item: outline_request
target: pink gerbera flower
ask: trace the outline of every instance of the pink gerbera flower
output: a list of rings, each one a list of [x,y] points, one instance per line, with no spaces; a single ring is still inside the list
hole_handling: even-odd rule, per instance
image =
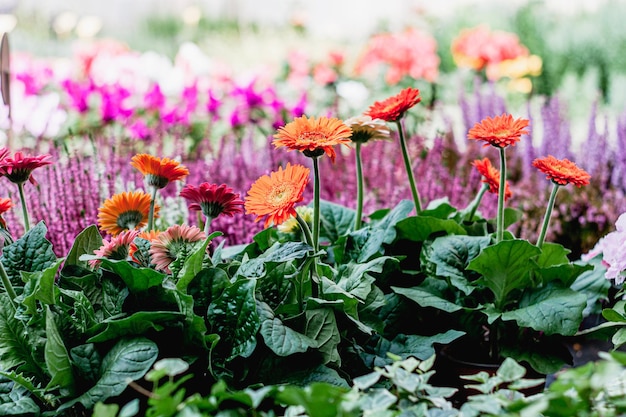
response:
[[[109,240],[103,240],[103,245],[98,249],[94,251],[94,255],[101,257],[114,260],[125,260],[129,255],[129,249],[135,238],[139,232],[138,230],[129,230],[123,232],[118,235],[113,237]],[[99,259],[89,260],[90,267],[97,268],[101,263]]]
[[[169,265],[180,256],[192,250],[197,242],[203,241],[206,237],[205,233],[197,227],[183,224],[170,226],[168,229],[158,235],[155,239],[151,241],[150,253],[152,262],[157,270],[165,271],[166,273],[170,273]]]
[[[242,207],[245,203],[240,197],[238,193],[234,193],[234,190],[225,184],[218,185],[205,182],[196,187],[187,184],[180,193],[181,196],[190,201],[189,210],[201,211],[208,218],[214,219],[222,214],[232,217],[234,214],[242,212]]]
[[[0,150],[0,176],[5,176],[12,182],[16,184],[22,184],[28,180],[34,185],[38,185],[31,172],[38,168],[52,163],[51,159],[51,155],[47,154],[36,156],[26,156],[21,152],[16,152],[13,157],[6,157],[7,153]]]

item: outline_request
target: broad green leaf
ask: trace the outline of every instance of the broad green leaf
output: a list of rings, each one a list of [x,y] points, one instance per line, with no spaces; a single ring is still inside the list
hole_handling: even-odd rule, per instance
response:
[[[547,268],[553,266],[564,264],[569,264],[570,262],[567,256],[571,251],[565,248],[561,245],[556,243],[547,242],[543,244],[541,249],[541,253],[536,261],[540,268]]]
[[[442,198],[430,201],[425,209],[420,212],[420,216],[434,217],[442,219],[447,219],[451,217],[457,210],[456,208],[449,204],[449,200],[447,196]]]
[[[28,314],[37,314],[37,301],[49,305],[54,305],[57,301],[59,290],[55,282],[56,275],[63,259],[60,259],[49,267],[42,271],[32,272],[22,272],[22,280],[29,286],[27,291],[25,286],[23,303]]]
[[[271,263],[267,265],[266,276],[257,281],[257,295],[261,301],[265,302],[273,309],[279,307],[285,300],[288,297],[290,289],[292,289],[292,277],[296,274],[297,270],[291,261],[286,263]]]
[[[398,398],[385,388],[373,388],[373,389],[364,394],[359,401],[359,405],[366,415],[381,417],[391,417],[396,414],[392,408],[392,406],[398,402]]]
[[[212,300],[218,298],[226,287],[230,285],[229,278],[226,272],[222,269],[213,267],[209,267],[201,270],[196,277],[191,282],[187,288],[187,292],[193,297],[195,307],[204,309],[206,311]]]
[[[229,360],[238,356],[249,357],[256,348],[256,337],[261,324],[257,309],[255,296],[256,280],[248,279],[240,279],[224,290],[221,296],[210,305],[206,317],[213,326],[213,331],[219,334],[221,338],[220,342],[226,344],[230,349]]]
[[[504,212],[503,220],[505,229],[522,219],[524,216],[524,212],[518,209],[511,207],[505,207]]]
[[[420,215],[407,218],[397,223],[396,227],[398,234],[398,238],[412,241],[421,242],[426,240],[435,233],[442,232],[451,235],[466,235],[467,231],[455,221],[450,219],[441,219],[434,217],[429,217]]]
[[[385,264],[387,261],[398,264],[400,262],[396,259],[391,257],[383,256],[371,260],[365,263],[359,263],[351,262],[339,268],[340,275],[337,284],[338,286],[362,301],[366,300],[372,289],[372,285],[376,280],[369,273],[381,273]]]
[[[583,265],[572,263],[567,263],[544,268],[540,268],[536,271],[536,275],[540,276],[544,285],[556,280],[560,281],[563,286],[570,287],[582,273],[593,269],[593,266],[589,265]]]
[[[346,234],[354,228],[356,214],[354,210],[345,207],[325,200],[320,200],[320,209],[321,235],[326,237],[331,242],[336,242],[339,237]]]
[[[260,332],[266,345],[278,356],[288,356],[297,353],[305,352],[310,347],[317,347],[317,342],[313,339],[292,329],[285,325],[280,319],[276,318],[268,305],[259,301],[258,305],[261,322]]]
[[[88,262],[79,260],[80,256],[86,254],[92,255],[95,250],[99,249],[102,245],[103,239],[96,225],[90,225],[78,234],[67,256],[64,266],[76,265],[84,267],[88,266]]]
[[[51,377],[46,389],[59,388],[71,395],[74,393],[75,388],[74,386],[75,382],[69,355],[55,322],[54,315],[48,306],[46,312],[46,340],[44,353],[46,366]]]
[[[497,375],[505,382],[512,382],[518,380],[522,378],[526,375],[526,369],[521,365],[517,363],[514,359],[510,358],[505,358],[500,366],[497,371]]]
[[[195,247],[193,251],[185,260],[182,268],[178,275],[178,281],[176,284],[176,288],[180,291],[186,291],[189,284],[203,268],[203,264],[206,254],[206,248],[215,237],[222,235],[222,232],[214,232],[207,237],[202,244]]]
[[[463,308],[459,305],[442,298],[439,294],[434,294],[426,288],[422,288],[418,287],[412,287],[408,288],[400,287],[390,287],[396,293],[404,296],[415,302],[422,307],[433,307],[448,312],[454,312],[462,309]]]
[[[337,348],[341,340],[334,312],[331,309],[326,308],[322,309],[306,310],[306,317],[307,321],[305,334],[316,341],[318,346],[317,349],[323,356],[324,364],[332,363],[338,366],[341,364],[341,359]]]
[[[502,309],[508,303],[507,296],[513,290],[531,285],[532,273],[537,267],[533,259],[540,253],[540,249],[525,240],[513,240],[504,240],[492,246],[486,248],[475,258],[469,264],[467,269],[475,271],[482,275],[480,282],[487,286],[493,293],[495,297],[495,305],[497,309]]]
[[[45,237],[47,230],[43,221],[41,221],[20,238],[11,244],[3,248],[2,256],[1,260],[13,285],[21,285],[20,271],[31,272],[43,271],[58,260],[52,249],[52,244]]]
[[[103,359],[100,378],[97,383],[81,396],[62,405],[57,411],[60,412],[68,409],[78,402],[82,403],[87,409],[91,409],[96,403],[119,395],[125,390],[129,383],[143,377],[150,370],[158,355],[158,346],[147,338],[121,338]]]
[[[583,293],[587,296],[587,306],[584,312],[585,317],[595,313],[600,313],[602,309],[602,305],[600,301],[608,299],[608,294],[611,287],[611,282],[605,278],[606,269],[601,263],[601,259],[595,258],[588,262],[595,269],[582,272],[572,284],[570,288],[578,292]]]
[[[548,335],[557,334],[569,336],[574,335],[577,331],[583,318],[582,313],[586,305],[586,298],[584,294],[578,293],[570,289],[556,288],[547,288],[532,296],[525,304],[525,306],[511,311],[507,311],[502,314],[502,320],[515,320],[520,327],[526,327],[543,332]]]
[[[121,318],[111,318],[104,321],[89,333],[96,333],[86,341],[90,343],[102,342],[119,338],[125,336],[133,336],[142,335],[150,330],[155,330],[159,331],[168,326],[172,326],[184,319],[185,315],[179,312],[171,311],[139,311],[129,316]]]
[[[101,268],[103,268],[111,271],[118,275],[125,283],[131,293],[137,293],[162,284],[166,276],[166,275],[153,269],[142,267],[138,268],[133,266],[126,260],[117,260],[101,259]]]
[[[81,375],[82,379],[90,383],[95,383],[99,377],[99,372],[102,361],[102,357],[95,344],[91,343],[80,345],[72,348],[69,353],[73,363],[77,371],[77,375]]]
[[[272,262],[281,263],[303,258],[309,255],[313,248],[310,246],[302,242],[290,242],[283,243],[277,243],[267,250],[260,259],[263,259],[264,262]]]

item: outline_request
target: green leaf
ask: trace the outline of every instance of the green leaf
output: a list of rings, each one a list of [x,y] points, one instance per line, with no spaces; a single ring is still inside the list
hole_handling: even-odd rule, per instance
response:
[[[251,279],[240,279],[224,290],[221,296],[210,305],[207,314],[207,319],[213,326],[213,330],[221,336],[221,343],[225,343],[230,349],[229,360],[238,356],[249,357],[256,348],[256,336],[261,324],[256,305],[255,293],[256,281]]]
[[[442,198],[430,201],[428,205],[425,209],[420,212],[420,216],[435,217],[441,219],[446,219],[450,218],[453,214],[457,212],[456,208],[449,204],[449,200],[447,196]]]
[[[467,231],[455,221],[450,219],[441,219],[434,217],[430,217],[420,215],[407,218],[397,223],[396,227],[398,232],[398,238],[412,241],[421,242],[426,240],[435,233],[444,232],[449,235],[466,235]]]
[[[70,351],[70,356],[77,372],[82,378],[90,383],[95,383],[99,377],[100,366],[102,362],[102,357],[95,344],[89,343],[73,347]]]
[[[570,289],[560,288],[547,288],[535,294],[529,298],[528,302],[524,302],[525,306],[502,314],[502,320],[515,320],[520,327],[526,327],[543,332],[548,335],[557,334],[569,336],[574,335],[577,331],[583,318],[582,313],[586,305],[586,296]]]
[[[131,293],[137,293],[162,284],[166,276],[166,275],[153,269],[142,267],[139,268],[135,267],[125,260],[117,260],[101,259],[101,268],[112,271],[122,279]]]
[[[56,275],[63,260],[59,260],[43,271],[31,272],[22,272],[22,278],[28,287],[28,292],[25,287],[23,304],[26,308],[26,313],[31,314],[37,314],[37,300],[48,305],[54,305],[57,301],[59,290],[55,282]]]
[[[475,271],[482,275],[480,282],[487,286],[493,293],[495,297],[495,305],[497,309],[503,309],[508,301],[507,296],[513,290],[531,285],[531,274],[537,267],[533,259],[540,253],[540,249],[525,240],[513,239],[515,240],[504,240],[492,246],[486,248],[475,258],[469,264],[467,269]]]
[[[332,417],[344,415],[341,405],[344,404],[342,400],[346,390],[328,384],[314,383],[306,387],[292,386],[285,386],[277,393],[276,400],[283,404],[298,406],[303,407],[306,411],[306,415],[310,417]]]
[[[206,254],[206,248],[215,237],[222,235],[222,232],[214,232],[206,238],[203,244],[197,246],[189,256],[185,260],[182,268],[178,275],[178,281],[176,284],[176,288],[180,291],[185,292],[190,283],[203,268],[203,264]]]
[[[47,230],[43,221],[41,221],[20,238],[10,245],[4,247],[1,260],[11,281],[15,285],[21,285],[21,280],[20,271],[31,272],[43,271],[57,261],[57,258],[53,251],[52,244],[45,237]]]
[[[433,307],[451,313],[462,309],[462,307],[441,297],[441,295],[432,293],[428,288],[412,287],[411,288],[397,287],[392,286],[391,289],[396,293],[402,295],[415,302],[422,307]]]
[[[500,366],[497,371],[497,375],[505,382],[512,382],[518,380],[522,378],[526,375],[526,369],[521,365],[517,363],[514,359],[510,358],[505,358],[505,359]]]
[[[88,262],[79,260],[80,256],[86,254],[92,255],[95,250],[99,249],[102,245],[103,240],[101,234],[100,234],[96,225],[90,225],[78,234],[67,256],[64,266],[77,265],[83,267],[88,267]]]
[[[522,219],[524,216],[524,212],[518,209],[510,207],[506,207],[504,210],[504,217],[503,215],[504,227],[505,229]]]
[[[611,340],[614,346],[614,350],[619,348],[626,343],[626,328],[621,328],[616,331]]]
[[[129,383],[143,377],[150,370],[158,355],[158,346],[147,338],[123,338],[116,343],[103,359],[100,378],[96,384],[81,396],[62,405],[57,411],[60,412],[68,409],[78,402],[82,403],[87,409],[91,409],[96,403],[119,395],[125,390]]]
[[[102,342],[126,336],[131,336],[142,335],[150,330],[162,331],[166,326],[172,326],[176,323],[178,323],[186,316],[182,313],[173,311],[139,311],[127,317],[121,318],[112,318],[104,321],[91,331],[94,335],[87,340],[90,343]]]
[[[570,262],[567,256],[571,251],[565,248],[561,245],[556,243],[547,242],[542,245],[540,256],[535,260],[540,268],[547,268],[553,266],[564,264],[569,264]]]
[[[395,258],[383,256],[371,260],[365,263],[359,263],[351,262],[346,265],[342,265],[339,271],[339,278],[337,284],[340,288],[353,295],[362,301],[366,300],[372,289],[372,285],[376,279],[369,274],[374,273],[382,273],[384,265],[388,262],[399,264],[399,261]]]
[[[320,200],[320,217],[321,227],[320,234],[325,237],[331,242],[336,242],[339,237],[344,235],[354,228],[356,214],[354,210],[345,207],[325,200]]]
[[[570,288],[587,296],[587,306],[583,314],[587,316],[594,313],[600,313],[602,309],[601,300],[607,300],[609,297],[608,293],[611,286],[611,281],[605,278],[606,268],[601,265],[601,259],[594,259],[587,263],[595,267],[591,270],[582,272],[571,285]]]
[[[341,340],[334,312],[330,309],[326,308],[306,310],[306,321],[307,319],[305,334],[316,341],[317,345],[317,351],[323,355],[323,364],[331,363],[338,366],[342,363],[338,350],[338,346]]]
[[[71,396],[74,392],[74,376],[72,370],[72,365],[67,351],[54,319],[54,315],[48,306],[46,313],[46,334],[47,338],[44,352],[46,365],[51,377],[46,389],[59,388]]]
[[[276,318],[267,304],[260,302],[258,304],[259,308],[261,323],[260,333],[263,338],[265,343],[273,352],[279,356],[288,356],[297,353],[305,352],[310,347],[317,347],[317,341],[286,326],[280,319]]]

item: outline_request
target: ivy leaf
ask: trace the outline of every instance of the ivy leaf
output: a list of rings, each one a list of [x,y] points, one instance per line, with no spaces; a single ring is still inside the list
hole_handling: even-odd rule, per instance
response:
[[[207,314],[207,319],[213,324],[215,333],[221,334],[222,340],[230,350],[228,361],[238,356],[249,357],[256,348],[256,336],[261,325],[259,316],[257,311],[255,295],[256,281],[249,279],[240,279],[224,290],[221,296],[210,305]]]
[[[52,244],[45,237],[47,229],[43,221],[41,221],[20,238],[8,246],[4,247],[1,260],[11,281],[15,285],[22,285],[20,271],[33,272],[42,271],[46,269],[55,262],[57,258],[53,251]]]
[[[542,252],[539,248],[522,239],[514,239],[512,240],[504,240],[492,246],[486,248],[475,258],[469,264],[467,269],[479,272],[483,276],[479,281],[485,285],[491,290],[495,297],[494,303],[497,309],[503,309],[506,303],[508,295],[512,290],[529,286],[532,281],[532,273],[537,267],[534,258]]]
[[[96,384],[81,396],[64,404],[56,412],[61,412],[70,408],[77,403],[82,403],[87,409],[91,409],[96,403],[119,395],[125,390],[129,383],[143,377],[150,369],[158,357],[158,346],[147,338],[123,338],[116,343],[103,359],[100,378]]]

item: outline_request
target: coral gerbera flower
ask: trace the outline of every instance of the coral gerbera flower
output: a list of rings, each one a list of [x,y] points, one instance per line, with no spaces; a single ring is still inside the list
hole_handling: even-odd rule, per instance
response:
[[[387,122],[395,122],[401,119],[406,112],[421,101],[420,93],[419,89],[409,87],[404,89],[397,94],[382,101],[377,101],[369,107],[365,114],[370,116],[373,119],[381,119]]]
[[[503,148],[510,145],[514,146],[520,139],[521,135],[530,133],[525,129],[529,124],[529,120],[521,118],[514,120],[511,114],[503,114],[493,118],[487,117],[480,122],[475,124],[469,131],[467,135],[468,139],[482,140],[486,142],[485,146],[491,145],[497,147]]]
[[[2,215],[10,210],[14,205],[10,198],[0,198],[0,226],[5,229],[6,229],[6,223],[4,219],[3,220]]]
[[[180,195],[191,202],[188,209],[197,211],[199,210],[208,218],[214,219],[222,213],[231,217],[235,214],[243,211],[241,207],[244,205],[244,201],[240,199],[240,195],[225,184],[218,185],[205,182],[196,187],[187,184],[180,193]]]
[[[486,157],[481,160],[476,160],[471,163],[483,177],[482,182],[488,185],[489,189],[488,191],[495,194],[499,194],[500,171],[495,168],[487,157]],[[512,196],[508,181],[505,184],[505,193],[504,198],[506,200]]]
[[[546,178],[559,185],[573,184],[579,188],[584,185],[589,185],[591,176],[584,170],[580,168],[573,162],[566,159],[562,159],[560,160],[551,155],[547,156],[547,157],[535,159],[532,164],[535,167],[545,174],[546,174]]]
[[[94,251],[94,255],[114,260],[124,260],[129,256],[130,246],[139,232],[136,230],[129,230],[123,232],[109,240],[103,240],[103,245],[98,249]],[[93,268],[99,266],[101,260],[95,259],[89,261],[90,266]]]
[[[301,151],[305,156],[312,157],[318,157],[325,153],[329,156],[332,162],[334,162],[336,154],[333,146],[340,144],[348,145],[350,143],[351,129],[342,121],[336,118],[329,118],[322,116],[318,118],[313,117],[301,116],[284,126],[280,128],[274,136],[273,144],[278,148],[283,146],[291,150]]]
[[[105,231],[114,236],[125,230],[139,229],[146,225],[148,221],[149,212],[151,201],[150,195],[140,190],[130,192],[125,192],[119,193],[106,200],[98,210],[98,222],[100,229]],[[155,206],[155,217],[159,210],[159,206]]]
[[[167,158],[160,158],[147,154],[136,154],[131,160],[131,165],[140,171],[145,177],[148,185],[158,188],[164,188],[170,182],[181,180],[189,174],[188,169],[177,161]]]
[[[390,139],[390,131],[383,119],[372,119],[372,117],[368,115],[360,115],[345,120],[344,123],[352,129],[352,134],[350,138],[352,142],[365,143],[371,140],[384,139]]]
[[[170,274],[169,265],[180,256],[188,253],[194,248],[196,243],[204,240],[206,236],[202,230],[195,226],[183,225],[172,225],[168,229],[158,234],[156,238],[152,240],[149,252],[153,263],[156,269]]]
[[[131,259],[140,265],[149,266],[149,259],[143,259],[142,252],[139,248],[135,240],[132,241],[129,247],[128,254]],[[142,239],[146,241],[150,242],[158,237],[161,232],[156,230],[152,230],[150,231],[144,231],[140,232],[136,235],[136,239]],[[149,253],[145,256],[149,257]]]
[[[284,170],[279,167],[278,171],[262,176],[253,184],[248,192],[245,203],[246,213],[258,215],[254,222],[258,222],[263,216],[267,215],[264,226],[266,227],[272,222],[275,226],[279,225],[291,217],[296,216],[295,204],[303,200],[303,193],[310,178],[310,170],[302,165],[292,165],[289,162]]]
[[[5,158],[0,158],[0,176],[5,176],[12,182],[16,184],[22,184],[28,180],[34,185],[38,185],[32,174],[35,169],[52,163],[51,159],[51,155],[47,154],[36,156],[26,156],[21,152],[17,151],[13,157],[6,157],[6,153],[4,153]]]

